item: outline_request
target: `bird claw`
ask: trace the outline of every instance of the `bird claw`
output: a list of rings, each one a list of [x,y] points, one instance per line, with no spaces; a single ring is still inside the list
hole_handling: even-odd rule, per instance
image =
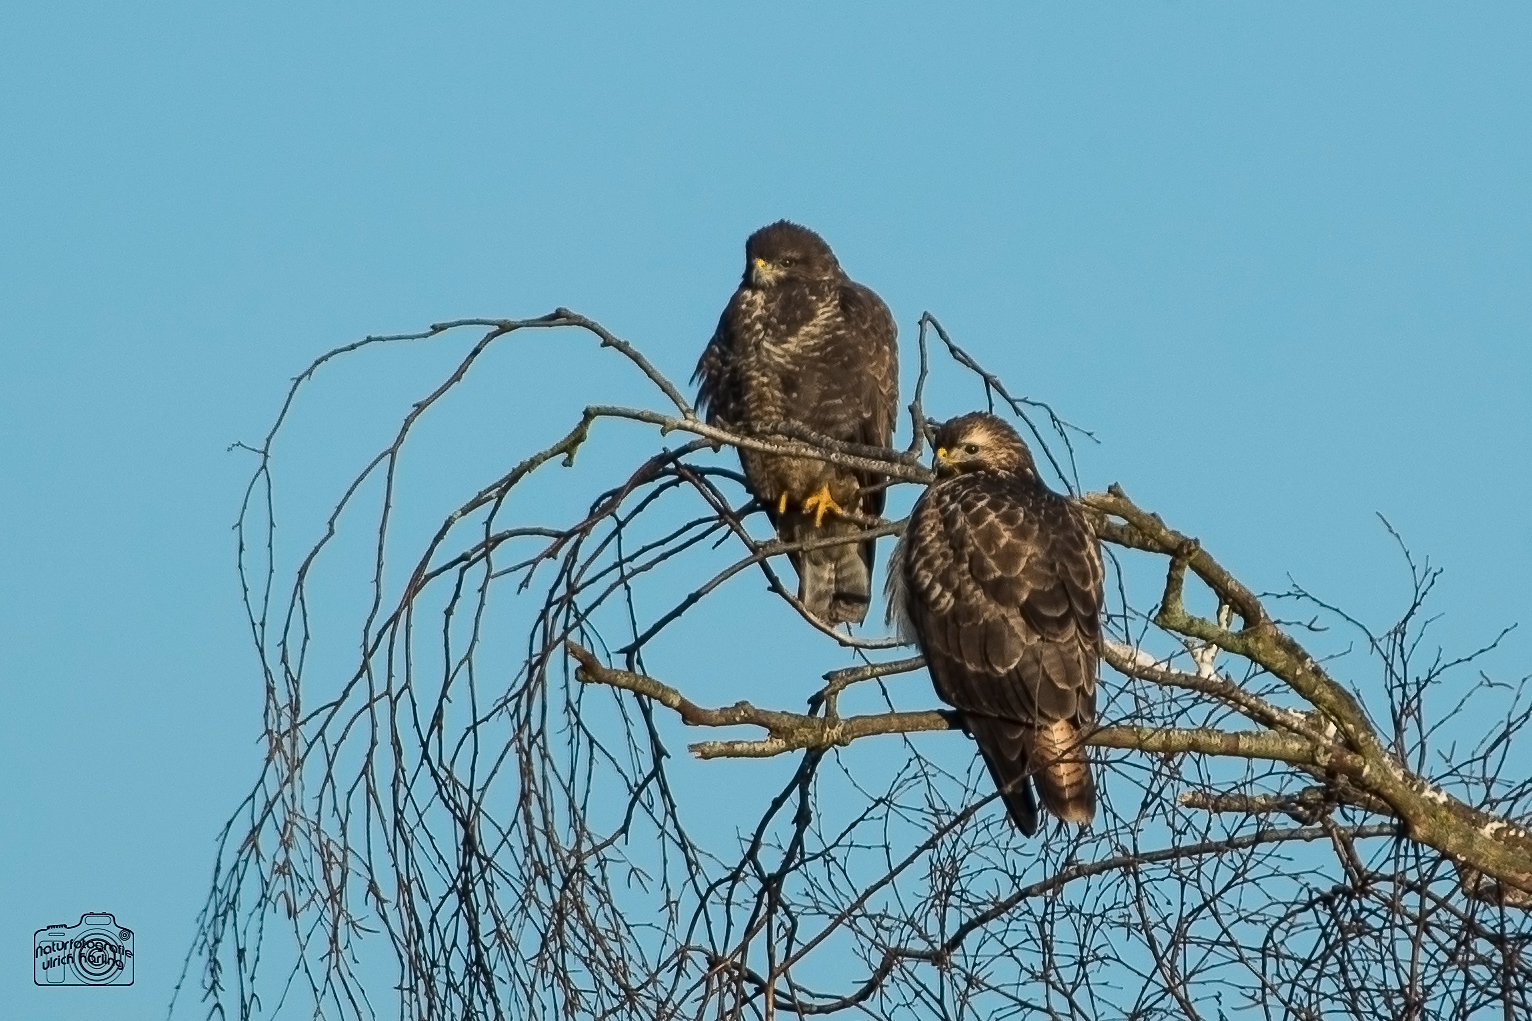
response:
[[[833,512],[838,515],[844,513],[843,509],[835,503],[826,484],[817,492],[806,499],[803,504],[803,511],[815,513],[814,524],[816,528],[821,527],[823,519],[826,513]]]

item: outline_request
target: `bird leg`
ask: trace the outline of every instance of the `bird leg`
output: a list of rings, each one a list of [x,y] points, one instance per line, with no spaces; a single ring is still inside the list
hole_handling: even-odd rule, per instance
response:
[[[780,494],[777,506],[777,512],[779,516],[786,514],[788,502],[788,495],[785,491]]]
[[[843,509],[832,499],[828,484],[824,484],[817,492],[805,499],[802,507],[805,512],[812,511],[815,515],[814,523],[816,528],[821,527],[823,518],[828,511],[839,515],[844,513]]]

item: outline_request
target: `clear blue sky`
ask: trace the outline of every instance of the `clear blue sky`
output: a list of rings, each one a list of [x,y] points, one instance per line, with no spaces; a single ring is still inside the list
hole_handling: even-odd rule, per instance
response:
[[[1439,589],[1440,638],[1459,652],[1532,615],[1532,344],[1532,10],[1513,4],[984,4],[566,5],[14,4],[0,14],[0,776],[0,1003],[18,1019],[161,1016],[205,892],[216,830],[255,776],[261,683],[240,610],[230,529],[251,460],[228,445],[260,438],[293,374],[321,351],[369,333],[409,331],[454,316],[525,316],[573,306],[642,346],[675,378],[686,377],[738,275],[744,236],[784,215],[820,229],[853,275],[883,293],[909,340],[925,308],[1016,387],[1098,433],[1079,470],[1091,489],[1117,481],[1262,589],[1286,589],[1289,578],[1379,624],[1403,607],[1405,575],[1375,511],[1447,573]],[[281,484],[297,500],[329,489],[432,377],[422,359],[400,354],[341,369],[305,405],[315,449]],[[138,932],[138,982],[132,990],[34,990],[28,958],[32,929],[106,909]],[[583,376],[485,396],[478,415],[504,434],[504,463],[520,458],[546,413],[609,381]],[[1532,635],[1516,634],[1485,666],[1504,680],[1532,673]],[[467,493],[484,480],[477,464],[454,481]]]

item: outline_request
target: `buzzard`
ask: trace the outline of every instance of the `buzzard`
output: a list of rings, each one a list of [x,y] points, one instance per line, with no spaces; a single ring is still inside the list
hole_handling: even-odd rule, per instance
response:
[[[1027,836],[1037,832],[1038,816],[1032,785],[1049,813],[1064,821],[1088,825],[1095,815],[1096,789],[1082,741],[1094,723],[1104,574],[1097,539],[1086,517],[1070,500],[1049,490],[1040,480],[1029,449],[1010,425],[991,414],[971,413],[948,421],[935,434],[937,479],[918,500],[889,567],[889,613],[920,646],[939,697],[959,711],[966,729],[973,736],[1016,826]]]
[[[759,229],[747,239],[744,277],[728,303],[692,377],[699,385],[698,403],[709,423],[748,429],[792,422],[835,440],[882,447],[890,446],[897,409],[896,325],[886,305],[872,290],[849,279],[828,245],[814,231],[784,220]],[[780,539],[787,544],[853,535],[863,527],[845,514],[880,516],[884,505],[883,477],[804,458],[739,450],[749,492],[762,503]],[[874,539],[794,551],[788,554],[799,576],[799,599],[811,613],[830,624],[863,621],[870,601]]]

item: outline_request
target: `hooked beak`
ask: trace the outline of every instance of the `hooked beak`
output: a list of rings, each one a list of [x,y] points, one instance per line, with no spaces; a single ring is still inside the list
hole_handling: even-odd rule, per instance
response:
[[[757,257],[751,261],[748,268],[751,285],[762,286],[768,283],[773,275],[767,263],[763,258]]]
[[[946,448],[938,448],[935,453],[935,457],[933,461],[933,469],[940,478],[955,474],[957,470],[956,464],[950,459]]]

